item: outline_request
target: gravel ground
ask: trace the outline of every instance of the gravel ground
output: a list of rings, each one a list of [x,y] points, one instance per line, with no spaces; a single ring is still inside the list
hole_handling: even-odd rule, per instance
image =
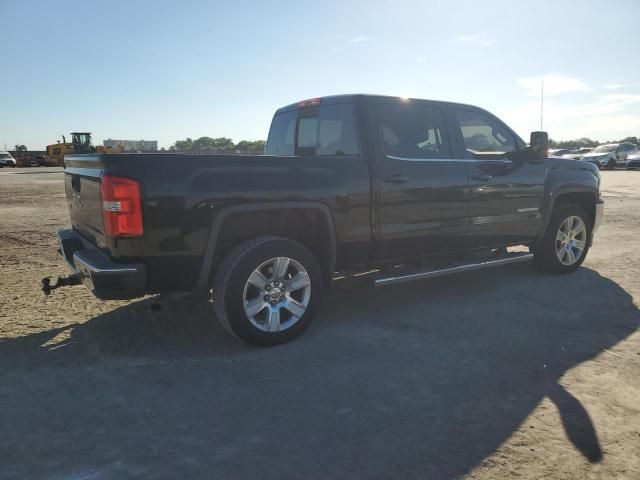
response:
[[[132,302],[98,302],[82,287],[62,289],[45,298],[38,289],[41,277],[67,273],[56,251],[54,232],[68,223],[61,173],[55,169],[0,170],[0,384],[0,478],[104,479],[109,478],[443,478],[506,479],[575,478],[640,479],[640,254],[640,172],[602,172],[607,216],[584,266],[569,277],[539,274],[528,263],[374,290],[344,285],[330,294],[326,307],[306,334],[290,344],[270,349],[253,349],[231,338],[213,321],[208,305],[190,301],[163,301],[160,311],[150,309],[156,298]]]

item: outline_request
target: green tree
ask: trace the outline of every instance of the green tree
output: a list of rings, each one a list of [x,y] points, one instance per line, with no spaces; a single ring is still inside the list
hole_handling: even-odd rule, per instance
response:
[[[264,152],[266,145],[265,140],[243,140],[235,144],[232,139],[225,137],[220,137],[214,138],[205,136],[194,140],[190,138],[176,141],[169,149],[171,151],[203,151],[224,152],[235,153],[236,151],[243,152]]]
[[[182,141],[176,141],[174,145],[170,148],[171,150],[186,151],[192,150],[193,142],[191,138],[187,138],[186,140]]]
[[[194,141],[191,150],[200,151],[207,151],[211,150],[218,151],[233,151],[235,146],[233,141],[229,138],[221,137],[217,138],[205,137],[201,137]]]
[[[27,151],[27,147],[25,145],[21,144],[16,144],[15,147],[14,146],[16,152],[23,152]]]
[[[552,148],[560,148],[583,147],[594,147],[600,144],[599,142],[585,137],[579,139],[558,141],[551,139],[549,141],[549,146]]]
[[[264,152],[266,145],[266,141],[262,140],[249,141],[247,140],[242,140],[236,144],[236,150],[244,152]]]

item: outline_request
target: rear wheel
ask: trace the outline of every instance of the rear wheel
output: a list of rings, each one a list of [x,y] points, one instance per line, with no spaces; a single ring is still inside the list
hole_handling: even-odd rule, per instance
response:
[[[215,276],[213,287],[214,310],[219,321],[231,333],[248,343],[261,346],[277,345],[292,340],[308,328],[321,301],[323,286],[320,266],[312,254],[303,245],[288,239],[276,237],[261,237],[242,243],[230,253],[221,264]]]
[[[575,270],[581,265],[585,258],[591,242],[591,221],[582,208],[573,204],[559,205],[553,213],[543,239],[534,249],[534,263],[542,270],[557,273],[569,273]]]

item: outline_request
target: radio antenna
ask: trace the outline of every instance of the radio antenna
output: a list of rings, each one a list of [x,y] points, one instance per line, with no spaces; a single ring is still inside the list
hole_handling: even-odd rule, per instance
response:
[[[544,94],[544,80],[541,80],[541,94],[540,113],[540,131],[543,131],[543,114]]]

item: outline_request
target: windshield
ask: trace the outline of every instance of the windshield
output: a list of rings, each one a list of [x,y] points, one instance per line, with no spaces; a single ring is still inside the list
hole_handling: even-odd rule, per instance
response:
[[[0,159],[10,159],[12,158],[10,154],[6,153],[0,153]]]
[[[617,147],[617,145],[602,145],[593,150],[593,153],[606,153],[614,151]]]

